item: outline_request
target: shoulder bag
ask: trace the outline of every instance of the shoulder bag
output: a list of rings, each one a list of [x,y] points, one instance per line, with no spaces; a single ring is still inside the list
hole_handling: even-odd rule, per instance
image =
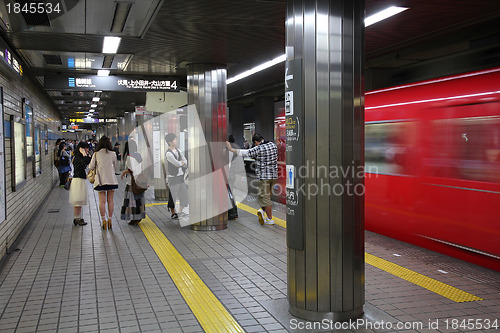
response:
[[[87,175],[87,179],[88,179],[90,183],[94,184],[96,176],[97,166],[97,156],[95,156],[95,165],[94,169],[90,169]]]

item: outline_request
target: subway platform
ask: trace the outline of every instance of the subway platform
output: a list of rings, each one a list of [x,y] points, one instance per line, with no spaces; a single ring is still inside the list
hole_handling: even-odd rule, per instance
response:
[[[181,228],[178,221],[171,221],[165,202],[155,202],[152,189],[146,192],[148,217],[138,226],[131,226],[118,219],[125,185],[121,181],[120,189],[115,192],[115,210],[112,230],[103,230],[99,223],[97,194],[91,191],[89,205],[84,208],[83,216],[89,224],[82,227],[73,225],[72,207],[68,203],[68,191],[55,187],[0,265],[0,332],[249,332],[500,332],[500,273],[470,264],[370,232],[366,232],[366,294],[365,315],[359,320],[345,323],[309,322],[292,317],[288,312],[287,291],[287,268],[285,211],[283,205],[275,204],[276,226],[261,226],[256,219],[256,200],[250,196],[240,206],[238,220],[229,221],[227,230],[212,232],[193,231],[188,227]]]

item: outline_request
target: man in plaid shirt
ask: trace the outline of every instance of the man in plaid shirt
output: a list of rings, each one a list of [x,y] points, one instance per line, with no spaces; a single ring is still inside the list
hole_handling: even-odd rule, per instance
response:
[[[272,218],[271,190],[278,178],[278,167],[277,163],[278,155],[278,151],[277,146],[273,142],[265,141],[261,134],[255,133],[252,138],[252,140],[255,146],[253,148],[246,150],[232,148],[229,142],[226,142],[229,152],[230,151],[241,156],[247,156],[256,160],[256,174],[259,179],[258,201],[261,208],[257,212],[260,224],[271,225],[275,224]],[[265,211],[266,216],[263,215]]]

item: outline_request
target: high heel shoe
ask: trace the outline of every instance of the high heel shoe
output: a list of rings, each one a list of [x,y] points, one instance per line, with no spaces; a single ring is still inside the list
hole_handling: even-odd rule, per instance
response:
[[[111,218],[107,220],[107,228],[110,229],[112,228],[112,219]]]
[[[102,219],[102,227],[105,231],[107,228],[107,220],[106,219]]]

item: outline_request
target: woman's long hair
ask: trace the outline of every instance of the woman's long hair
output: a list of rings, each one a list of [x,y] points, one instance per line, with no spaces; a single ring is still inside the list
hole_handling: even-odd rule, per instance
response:
[[[75,150],[75,156],[83,157],[82,153],[80,152],[80,148],[87,149],[85,148],[89,148],[89,144],[84,141],[80,142],[79,142]]]
[[[101,137],[97,145],[96,152],[100,151],[102,149],[106,149],[106,150],[114,152],[114,150],[112,146],[111,141],[107,136],[102,136],[104,137]]]

